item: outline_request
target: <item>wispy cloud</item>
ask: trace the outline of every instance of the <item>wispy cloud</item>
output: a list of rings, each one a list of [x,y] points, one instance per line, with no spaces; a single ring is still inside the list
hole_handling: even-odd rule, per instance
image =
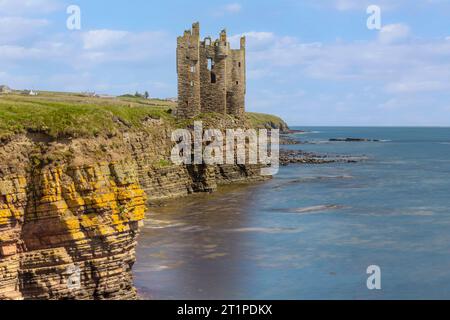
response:
[[[8,16],[23,15],[36,15],[40,14],[53,12],[63,7],[62,1],[54,0],[0,0],[0,14]]]
[[[361,11],[365,11],[369,5],[376,5],[380,6],[384,10],[390,10],[388,11],[396,10],[407,7],[409,10],[413,7],[422,6],[449,4],[450,0],[394,0],[396,1],[388,0],[324,0],[305,0],[315,7],[332,8],[339,11],[353,11],[357,10]]]
[[[227,15],[232,15],[240,13],[243,9],[243,6],[239,3],[235,2],[237,3],[231,3],[227,4],[214,8],[214,11],[212,12],[214,16],[219,17]]]
[[[131,34],[125,31],[110,30],[106,29],[101,30],[93,30],[83,33],[82,37],[84,49],[90,50],[97,49],[102,49],[110,47],[119,45],[124,42],[125,38]]]
[[[379,33],[379,40],[383,43],[393,43],[407,39],[410,35],[410,29],[408,25],[402,24],[398,23],[400,24],[392,24],[383,26]]]
[[[127,91],[144,90],[155,91],[162,95],[172,95],[173,86],[167,86],[165,80],[176,76],[164,74],[161,70],[175,61],[175,48],[173,38],[163,31],[130,32],[121,30],[100,29],[81,32],[74,32],[54,33],[21,43],[16,39],[4,43],[0,42],[0,69],[3,73],[0,83],[6,83],[16,88],[56,89],[60,90],[79,91],[94,90],[111,93],[123,93]],[[51,71],[42,75],[43,70],[47,67]],[[37,24],[45,25],[44,20]],[[19,74],[16,70],[22,70]]]
[[[356,10],[365,11],[369,5],[377,5],[385,9],[390,9],[394,8],[398,5],[392,1],[386,0],[379,0],[375,1],[371,0],[306,0],[312,5],[318,7],[327,8],[331,8],[340,11],[351,11]],[[404,0],[397,0],[402,1]]]
[[[232,3],[225,5],[223,8],[223,10],[229,13],[237,13],[241,12],[242,8],[242,5],[238,3]]]
[[[42,28],[47,26],[51,23],[45,19],[34,19],[19,17],[0,17],[0,44],[7,44],[22,39],[26,37],[32,37],[41,31]]]
[[[328,43],[314,42],[316,43],[302,42],[298,37],[282,36],[269,32],[244,32],[248,39],[247,43],[249,76],[253,84],[249,91],[251,107],[268,112],[276,105],[282,105],[281,115],[290,114],[293,120],[297,111],[299,121],[314,124],[314,118],[320,118],[323,123],[335,124],[332,119],[338,114],[340,119],[345,118],[350,123],[371,124],[396,124],[409,121],[418,121],[423,117],[422,124],[430,124],[428,117],[422,115],[424,106],[433,105],[437,110],[450,97],[450,41],[444,38],[429,40],[418,39],[411,36],[410,28],[404,24],[386,25],[376,40],[360,42],[349,42],[339,41]],[[408,106],[409,115],[393,114],[391,118],[379,114],[379,108],[394,113],[396,109]],[[272,89],[257,90],[259,82],[271,83]],[[322,92],[310,92],[324,87],[330,98],[326,99]],[[241,34],[231,37],[235,42]],[[283,98],[277,94],[281,89]],[[300,91],[304,94],[291,94]],[[443,94],[445,98],[440,102]]]

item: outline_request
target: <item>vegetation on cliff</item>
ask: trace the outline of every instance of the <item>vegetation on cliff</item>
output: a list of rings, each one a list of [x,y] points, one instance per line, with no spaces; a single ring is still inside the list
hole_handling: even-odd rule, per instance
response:
[[[33,97],[18,95],[0,96],[0,138],[4,138],[10,135],[29,132],[44,132],[53,138],[70,137],[85,137],[94,136],[101,133],[107,135],[115,134],[119,129],[134,128],[140,129],[144,127],[146,120],[151,119],[170,118],[169,109],[169,104],[158,100],[154,100],[119,98],[107,99],[84,97],[80,95],[45,93],[41,93],[38,97]]]
[[[283,132],[285,132],[289,130],[289,128],[285,121],[281,119],[281,118],[274,115],[265,114],[261,113],[247,113],[247,118],[252,125],[257,128],[275,129],[279,129]]]
[[[144,130],[149,127],[149,123],[162,119],[179,127],[188,124],[181,121],[177,121],[172,114],[172,110],[176,109],[176,103],[169,101],[153,99],[148,99],[131,96],[125,96],[114,98],[102,98],[85,96],[81,94],[42,92],[37,96],[29,96],[14,94],[0,96],[0,139],[4,139],[16,134],[21,134],[29,132],[35,132],[44,133],[53,139],[68,138],[90,137],[99,135],[110,136],[122,131],[135,130]],[[279,128],[286,131],[287,126],[283,120],[275,116],[255,113],[247,113],[247,120],[253,126],[259,128]],[[199,120],[210,120],[214,122],[224,115],[207,114],[201,116]]]

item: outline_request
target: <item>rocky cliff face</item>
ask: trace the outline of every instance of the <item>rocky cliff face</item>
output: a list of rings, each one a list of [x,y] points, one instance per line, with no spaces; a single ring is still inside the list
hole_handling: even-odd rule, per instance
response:
[[[146,211],[146,201],[183,196],[196,192],[214,192],[218,184],[261,180],[258,167],[246,166],[173,166],[164,164],[172,144],[169,139],[171,128],[163,123],[151,123],[153,130],[136,133],[125,133],[117,137],[60,141],[54,141],[41,134],[31,134],[18,136],[0,146],[0,299],[136,299],[132,278],[132,269],[135,259],[136,239]]]
[[[122,164],[97,164],[96,165],[74,168],[58,167],[37,172],[30,178],[18,175],[7,176],[0,180],[0,222],[1,258],[0,298],[58,299],[65,298],[94,298],[98,299],[135,298],[135,292],[132,286],[131,268],[135,259],[134,252],[139,223],[144,218],[146,195],[140,187],[137,177],[130,174]]]

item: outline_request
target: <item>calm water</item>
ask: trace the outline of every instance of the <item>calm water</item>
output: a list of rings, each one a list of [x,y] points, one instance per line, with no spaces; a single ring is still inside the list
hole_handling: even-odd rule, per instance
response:
[[[198,195],[171,202],[161,208],[153,208],[149,214],[139,242],[135,272],[135,283],[143,297],[158,299],[272,299],[450,299],[450,128],[306,128],[313,133],[294,136],[299,139],[318,142],[314,144],[290,147],[310,151],[370,156],[370,161],[356,164],[296,165],[282,168],[279,174],[269,182],[251,186],[229,187],[213,195]],[[382,291],[369,291],[366,286],[366,270],[369,265],[379,265],[382,270]],[[328,139],[340,137],[371,138],[385,140],[379,143],[325,143]]]

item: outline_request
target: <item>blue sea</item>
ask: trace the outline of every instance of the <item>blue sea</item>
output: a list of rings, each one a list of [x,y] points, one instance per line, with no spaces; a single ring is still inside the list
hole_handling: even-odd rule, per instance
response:
[[[319,153],[365,156],[369,159],[359,163],[336,163],[320,165],[293,165],[281,168],[279,173],[270,181],[254,185],[226,187],[211,195],[202,194],[172,201],[151,209],[140,237],[134,274],[136,286],[142,298],[157,299],[450,299],[450,128],[399,128],[301,127],[306,133],[291,135],[296,139],[312,143],[284,147]],[[366,269],[373,264],[381,268],[381,290],[368,290]],[[381,142],[328,142],[330,138],[348,138],[374,138]]]

